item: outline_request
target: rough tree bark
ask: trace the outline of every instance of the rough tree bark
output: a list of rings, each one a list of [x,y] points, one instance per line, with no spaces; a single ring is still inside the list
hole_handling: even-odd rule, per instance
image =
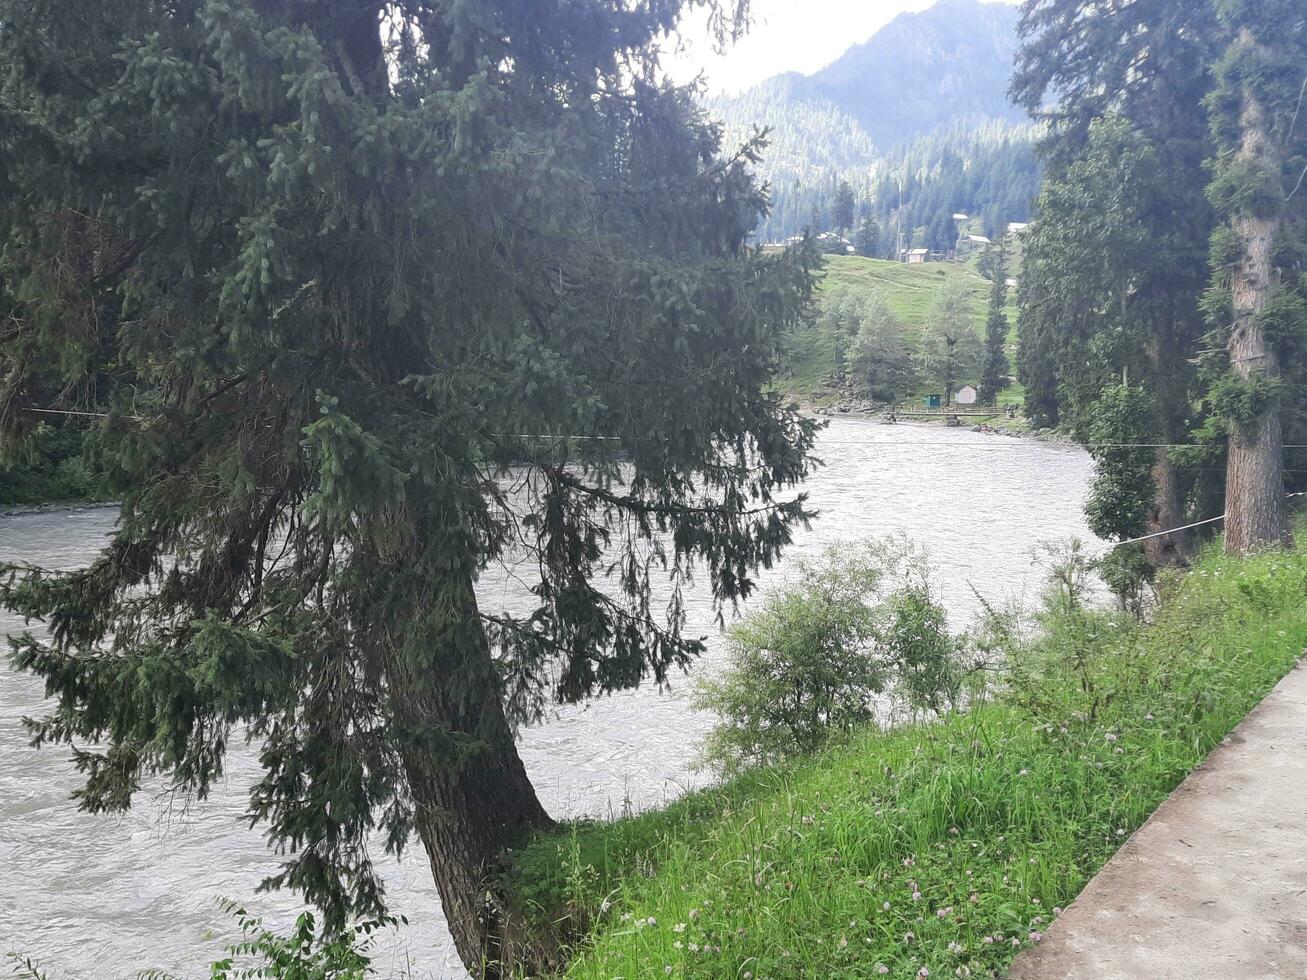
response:
[[[461,577],[428,601],[440,604],[437,609],[417,607],[408,626],[420,636],[392,635],[387,639],[386,678],[395,720],[405,735],[399,749],[416,811],[415,828],[426,851],[448,925],[461,959],[473,975],[493,980],[507,974],[505,965],[517,957],[506,941],[504,915],[486,883],[494,862],[526,832],[553,825],[527,775],[503,707],[495,667],[477,609],[470,575]],[[433,733],[462,745],[464,754],[453,767],[445,753],[432,750]]]
[[[1258,549],[1286,544],[1291,540],[1284,489],[1282,424],[1279,405],[1274,400],[1249,424],[1237,424],[1230,433],[1227,475],[1226,551],[1239,556]],[[1280,375],[1275,353],[1267,343],[1261,319],[1278,285],[1271,255],[1280,226],[1280,217],[1245,214],[1237,215],[1231,223],[1243,246],[1241,261],[1233,274],[1233,304],[1236,317],[1228,349],[1234,375],[1244,382],[1272,381]],[[1258,97],[1245,86],[1241,117],[1242,143],[1236,159],[1281,172],[1281,151],[1272,138],[1266,109]],[[1247,30],[1242,39],[1248,45],[1256,44]]]
[[[1146,533],[1155,534],[1182,526],[1184,515],[1181,490],[1175,467],[1167,449],[1158,449],[1153,475],[1156,491],[1155,501],[1149,517]],[[1190,556],[1190,541],[1188,532],[1177,531],[1145,542],[1145,550],[1149,563],[1156,568],[1172,567],[1186,565]]]

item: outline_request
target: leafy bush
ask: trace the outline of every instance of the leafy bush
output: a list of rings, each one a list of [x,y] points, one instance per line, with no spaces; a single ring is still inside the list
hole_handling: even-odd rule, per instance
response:
[[[721,720],[704,743],[703,762],[727,773],[817,750],[833,738],[888,717],[896,708],[939,712],[957,692],[957,641],[949,632],[945,613],[931,594],[926,559],[904,539],[891,540],[831,548],[817,564],[800,563],[798,580],[770,596],[764,608],[731,632],[725,674],[700,684],[696,706],[716,712]]]

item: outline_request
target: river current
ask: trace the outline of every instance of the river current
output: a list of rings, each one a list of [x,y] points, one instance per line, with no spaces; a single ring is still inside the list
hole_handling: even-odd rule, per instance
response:
[[[250,749],[232,751],[226,780],[206,801],[187,805],[156,788],[142,792],[130,814],[112,817],[80,815],[68,796],[80,782],[63,747],[30,750],[21,719],[42,712],[42,682],[13,672],[0,657],[0,951],[28,954],[55,980],[118,980],[148,969],[201,978],[235,931],[215,904],[221,897],[239,900],[274,926],[285,927],[301,908],[291,893],[255,895],[256,885],[278,865],[259,831],[241,818],[258,763]],[[765,582],[783,580],[790,559],[817,555],[829,544],[903,532],[928,550],[936,570],[935,583],[955,625],[965,626],[978,609],[974,590],[989,601],[1035,595],[1042,581],[1030,553],[1038,542],[1075,535],[1089,539],[1081,510],[1093,468],[1080,449],[922,426],[886,426],[870,420],[839,419],[823,432],[817,452],[825,464],[804,487],[819,515]],[[687,678],[665,693],[649,687],[560,712],[522,734],[522,755],[542,799],[554,817],[600,816],[657,805],[703,782],[691,765],[708,719],[689,708]],[[454,955],[422,850],[415,842],[400,864],[376,854],[385,872],[393,912],[406,916],[410,924],[381,939],[376,962],[382,976],[466,977]],[[0,517],[0,557],[65,569],[87,563],[102,545],[117,516],[109,508]],[[479,598],[486,608],[515,608],[524,588],[510,570],[501,570],[478,583]],[[705,671],[721,656],[722,642],[707,596],[689,595],[687,632],[711,636]],[[23,630],[22,620],[0,610],[0,633]]]

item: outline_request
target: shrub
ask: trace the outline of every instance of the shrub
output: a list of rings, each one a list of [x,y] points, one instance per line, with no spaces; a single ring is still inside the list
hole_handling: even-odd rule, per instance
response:
[[[700,683],[696,706],[716,712],[721,720],[704,742],[703,763],[727,773],[819,749],[832,738],[889,717],[894,710],[939,711],[957,692],[957,641],[949,632],[945,613],[931,593],[926,558],[903,539],[833,547],[815,564],[799,563],[797,581],[770,596],[764,607],[730,633],[727,667],[721,677]]]

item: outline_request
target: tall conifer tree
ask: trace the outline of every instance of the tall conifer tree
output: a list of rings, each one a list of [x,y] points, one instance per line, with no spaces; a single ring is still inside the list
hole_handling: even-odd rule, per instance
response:
[[[980,272],[990,280],[990,294],[987,315],[979,395],[983,405],[996,405],[1000,394],[1010,385],[1010,365],[1006,348],[1009,326],[1006,309],[1007,302],[1010,243],[1008,236],[1004,234],[987,249],[980,262]]]
[[[0,165],[7,202],[0,216],[0,275],[15,299],[0,337],[0,422],[9,440],[22,438],[29,408],[108,408],[89,446],[122,493],[122,520],[101,556],[84,571],[3,568],[0,601],[50,628],[14,641],[17,666],[46,679],[52,709],[32,726],[34,741],[74,744],[85,811],[123,810],[152,773],[201,796],[222,776],[229,741],[246,735],[258,745],[264,775],[250,790],[250,814],[288,856],[269,884],[297,887],[337,924],[384,901],[367,842],[378,833],[397,852],[415,834],[427,854],[460,955],[477,974],[506,971],[498,908],[483,886],[486,868],[516,834],[549,824],[514,746],[514,727],[547,707],[666,678],[702,650],[685,636],[678,591],[665,618],[650,603],[651,580],[699,566],[719,603],[749,595],[756,566],[773,561],[806,507],[775,495],[807,474],[815,427],[769,393],[782,334],[804,314],[816,261],[807,249],[766,257],[744,245],[766,204],[748,171],[759,147],[722,159],[718,132],[695,108],[691,93],[656,82],[651,51],[689,7],[707,8],[723,33],[738,28],[745,3],[713,0],[618,4],[602,0],[48,0],[0,0]],[[515,615],[480,606],[474,588],[480,572],[511,552],[530,568],[531,608]]]
[[[1226,550],[1238,555],[1291,540],[1285,487],[1282,404],[1284,389],[1281,342],[1307,328],[1307,304],[1282,282],[1301,273],[1300,257],[1285,247],[1291,232],[1288,210],[1291,188],[1307,152],[1307,120],[1302,117],[1307,86],[1307,10],[1298,0],[1215,0],[1230,45],[1216,67],[1217,87],[1210,100],[1219,153],[1213,164],[1212,200],[1230,224],[1214,236],[1213,261],[1216,278],[1212,307],[1223,333],[1227,322],[1230,377],[1218,387],[1217,399],[1227,417],[1228,439]]]

